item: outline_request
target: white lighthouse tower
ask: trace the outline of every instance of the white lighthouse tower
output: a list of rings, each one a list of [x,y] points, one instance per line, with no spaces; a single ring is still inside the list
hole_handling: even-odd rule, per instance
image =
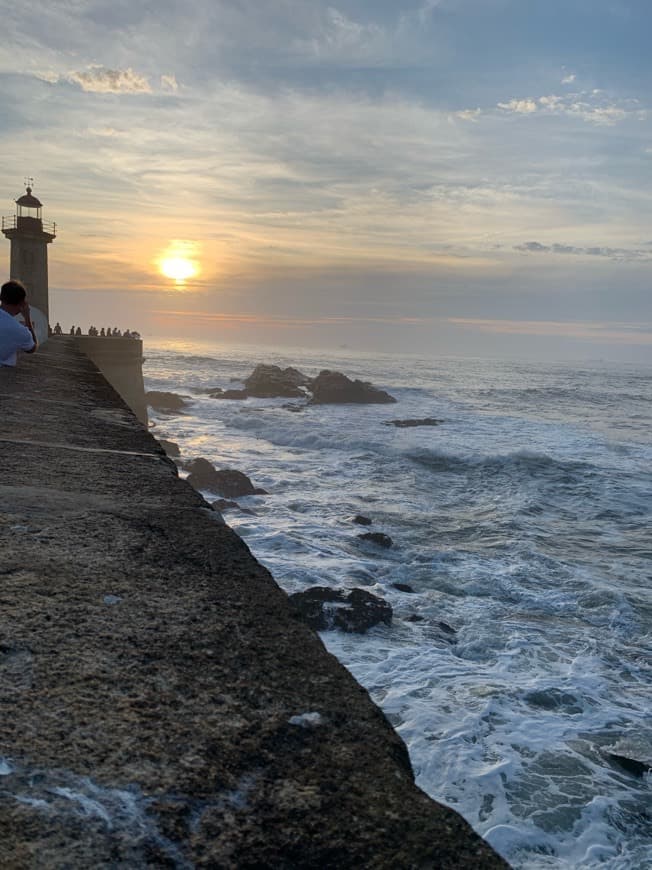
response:
[[[10,279],[20,281],[26,286],[30,308],[38,310],[49,324],[48,278],[47,247],[56,237],[56,224],[42,220],[42,202],[32,194],[33,179],[29,178],[26,182],[26,192],[16,200],[16,211],[14,215],[2,217],[2,232],[11,242],[10,265]]]

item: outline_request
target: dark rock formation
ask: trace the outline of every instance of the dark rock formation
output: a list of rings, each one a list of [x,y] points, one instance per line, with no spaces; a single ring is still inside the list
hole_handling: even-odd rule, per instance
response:
[[[228,499],[242,496],[267,494],[265,490],[255,487],[247,475],[237,470],[231,469],[224,469],[218,470],[207,460],[200,457],[191,461],[187,466],[189,473],[187,480],[195,489],[213,491]]]
[[[383,425],[392,426],[399,428],[406,428],[424,426],[439,426],[444,421],[434,418],[415,418],[413,419],[404,419],[384,421]]]
[[[165,452],[167,456],[174,458],[180,456],[180,450],[178,445],[174,442],[164,439],[158,439],[161,446]]]
[[[384,548],[390,548],[393,544],[391,537],[383,533],[377,532],[370,532],[357,535],[359,539],[373,543]]]
[[[187,405],[186,398],[173,392],[159,391],[147,391],[146,396],[147,404],[154,409],[166,413],[175,413],[184,409]]]
[[[260,398],[282,397],[289,398],[300,398],[306,395],[299,387],[310,385],[310,379],[295,368],[290,367],[283,369],[275,365],[259,364],[244,382],[246,393],[250,396]]]
[[[340,372],[336,372],[324,370],[310,383],[310,388],[313,394],[311,404],[356,403],[393,403],[397,400],[386,392],[373,386],[369,383],[358,380],[352,380]]]
[[[397,590],[405,593],[412,594],[416,591],[408,584],[398,582],[396,583],[392,583],[393,588],[397,589]]]
[[[353,519],[353,522],[360,525],[368,526],[372,524],[372,520],[365,516],[357,514]]]
[[[380,623],[390,625],[392,618],[392,608],[385,600],[362,589],[354,589],[349,592],[325,587],[314,587],[303,592],[295,593],[289,597],[295,611],[306,623],[315,630],[339,629],[351,633],[364,633],[370,628]]]

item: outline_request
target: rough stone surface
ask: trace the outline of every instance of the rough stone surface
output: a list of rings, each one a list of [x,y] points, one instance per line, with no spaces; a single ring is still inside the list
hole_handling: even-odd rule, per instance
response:
[[[199,457],[188,463],[187,468],[189,472],[188,481],[193,488],[213,491],[228,499],[243,496],[259,494],[267,494],[265,490],[255,487],[247,475],[237,470],[231,469],[217,469],[206,459]]]
[[[312,392],[311,404],[354,403],[393,403],[397,400],[386,392],[360,380],[352,380],[340,372],[324,370],[309,384]]]
[[[146,394],[146,400],[149,407],[164,413],[175,413],[182,410],[187,407],[187,403],[184,397],[172,392],[162,391],[148,391]]]
[[[4,456],[0,470],[0,744],[3,761],[0,800],[0,866],[10,868],[333,868],[500,868],[506,866],[456,813],[437,804],[415,786],[405,746],[357,682],[324,648],[318,636],[293,615],[286,596],[231,529],[218,523],[199,494],[176,476],[176,467],[90,362],[64,340],[21,359],[16,369],[0,368],[0,437]]]
[[[392,618],[392,608],[385,600],[362,589],[340,590],[327,587],[313,587],[307,590],[290,595],[290,601],[294,609],[309,626],[316,630],[338,629],[352,633],[364,633],[372,627],[381,623],[390,625]]]

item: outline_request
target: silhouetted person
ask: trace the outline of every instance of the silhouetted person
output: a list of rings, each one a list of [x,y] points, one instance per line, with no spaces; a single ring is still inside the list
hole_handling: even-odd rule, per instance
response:
[[[105,329],[102,327],[100,330],[100,337],[105,337]]]
[[[17,361],[17,351],[21,350],[28,353],[34,352],[38,348],[38,343],[32,322],[25,288],[20,281],[11,280],[0,287],[0,366],[15,366]],[[22,314],[26,325],[20,324],[15,318],[17,314]]]
[[[75,334],[77,336],[81,336],[82,334],[81,326],[80,328],[79,325],[76,329]]]
[[[61,335],[62,333],[62,328],[59,322],[58,321],[55,325],[54,330],[54,335]]]
[[[74,336],[75,332],[75,328],[73,324],[70,329],[70,333],[69,334]]]

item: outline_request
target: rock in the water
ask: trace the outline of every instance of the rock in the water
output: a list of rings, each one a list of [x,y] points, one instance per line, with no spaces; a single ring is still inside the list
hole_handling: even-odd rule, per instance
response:
[[[160,391],[148,391],[146,395],[147,404],[154,409],[166,413],[172,413],[180,411],[186,407],[187,403],[184,397],[172,392]]]
[[[439,426],[444,421],[434,418],[415,418],[413,419],[403,419],[384,421],[384,425],[397,427],[398,428],[405,428],[423,426]]]
[[[174,442],[163,439],[159,439],[159,443],[165,452],[168,457],[180,457],[180,450],[178,445]]]
[[[608,758],[617,764],[629,773],[635,776],[642,777],[646,773],[652,771],[652,763],[649,761],[643,761],[614,753],[609,753]]]
[[[604,747],[603,751],[610,762],[617,764],[629,773],[635,776],[642,777],[647,773],[652,772],[652,740],[643,732],[635,732],[623,735],[614,745]]]
[[[213,509],[222,512],[232,509],[239,509],[239,504],[235,501],[224,499],[219,499],[210,503]]]
[[[391,537],[383,533],[377,532],[370,532],[357,535],[359,539],[373,543],[384,548],[390,548],[393,544]]]
[[[290,595],[290,600],[296,613],[315,630],[339,629],[351,633],[364,633],[370,628],[380,623],[390,625],[392,618],[392,608],[385,600],[362,589],[355,589],[350,591],[333,589],[326,587],[314,587],[305,591]]]
[[[274,397],[297,398],[304,397],[305,393],[299,387],[310,385],[310,379],[295,368],[290,367],[283,369],[275,365],[259,364],[244,382],[246,393],[250,396],[260,398],[270,398]]]
[[[237,470],[231,469],[222,469],[218,470],[208,461],[201,457],[193,460],[187,466],[189,471],[188,482],[196,489],[204,489],[214,491],[226,498],[236,498],[240,496],[267,494],[265,490],[255,487],[247,475]]]
[[[372,524],[372,520],[365,516],[361,515],[357,515],[353,518],[353,522],[357,524],[367,526]]]
[[[311,383],[310,388],[313,394],[311,404],[352,403],[393,403],[397,400],[386,392],[373,386],[369,383],[358,380],[352,380],[340,372],[335,372],[324,369]]]
[[[416,592],[409,584],[397,582],[392,584],[393,588],[397,589],[397,590],[405,593],[412,594]]]

